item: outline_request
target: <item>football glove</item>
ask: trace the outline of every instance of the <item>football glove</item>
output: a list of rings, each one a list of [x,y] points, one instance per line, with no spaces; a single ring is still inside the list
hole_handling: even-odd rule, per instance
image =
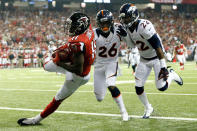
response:
[[[161,68],[161,69],[158,76],[158,80],[162,79],[163,77],[164,81],[166,81],[169,75],[169,73],[167,69],[168,68],[163,67],[165,68]]]
[[[127,32],[126,31],[121,24],[120,26],[119,24],[117,31],[116,31],[118,35],[123,36],[121,37],[126,37],[127,36]]]

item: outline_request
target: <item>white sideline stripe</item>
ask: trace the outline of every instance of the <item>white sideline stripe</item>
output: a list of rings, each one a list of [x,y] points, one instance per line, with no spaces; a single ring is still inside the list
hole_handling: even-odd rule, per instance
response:
[[[119,114],[113,114],[97,113],[81,112],[64,111],[55,111],[55,113],[68,114],[75,114],[86,115],[101,116],[117,117],[121,117],[121,115]],[[160,119],[171,120],[175,120],[190,121],[197,121],[197,118],[192,118],[176,117],[164,117],[152,116],[149,118],[156,119]],[[4,107],[0,107],[1,110],[9,110],[24,111],[29,111],[36,112],[40,112],[43,110],[37,109],[32,109],[16,108]],[[129,117],[134,118],[142,118],[141,116],[133,115],[129,115]]]
[[[47,81],[16,81],[13,83],[57,83],[55,84],[59,83],[63,83],[63,81],[49,81],[51,82]],[[135,82],[132,80],[128,80],[130,81],[116,81],[116,84],[129,84],[130,83],[131,84]],[[147,80],[146,83],[154,83],[154,80]],[[197,83],[191,82],[193,83],[183,83],[186,84],[193,85],[197,85]],[[8,81],[0,81],[0,83],[10,83],[9,79]],[[85,85],[93,85],[93,82],[89,82]],[[55,85],[59,87],[59,86],[63,86],[61,85]],[[170,83],[173,84],[177,84],[175,83]]]
[[[28,89],[9,89],[5,88],[7,89],[1,88],[0,89],[0,90],[5,91],[27,91],[42,92],[56,92],[59,90],[42,90]],[[181,94],[177,93],[147,93],[145,94],[158,95],[170,95],[185,96],[197,96],[197,94],[183,94],[179,93]],[[93,91],[77,91],[75,92],[82,93],[93,93]],[[120,93],[127,94],[137,94],[134,92],[122,92]]]
[[[40,77],[36,76],[19,76],[22,77],[25,79],[38,78],[46,78],[46,76],[38,76]],[[197,77],[181,77],[184,79],[197,79]],[[132,80],[130,81],[124,81],[122,82],[129,83],[134,83],[134,81]],[[60,77],[58,76],[50,76],[50,78],[54,78],[53,77],[58,79]],[[10,77],[7,79],[18,79],[15,77]],[[153,80],[147,80],[148,83],[151,82],[155,81]],[[123,84],[121,82],[119,83],[117,80],[117,84]],[[62,77],[64,77],[63,75]]]

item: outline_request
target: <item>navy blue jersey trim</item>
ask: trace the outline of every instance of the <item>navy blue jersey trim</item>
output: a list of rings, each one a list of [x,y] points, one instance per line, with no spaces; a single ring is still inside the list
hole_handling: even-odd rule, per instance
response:
[[[136,31],[137,33],[139,22],[140,24],[140,20],[137,21]]]
[[[157,34],[155,34],[149,39],[148,40],[148,41],[154,49],[161,48],[162,48],[160,39],[158,38]]]

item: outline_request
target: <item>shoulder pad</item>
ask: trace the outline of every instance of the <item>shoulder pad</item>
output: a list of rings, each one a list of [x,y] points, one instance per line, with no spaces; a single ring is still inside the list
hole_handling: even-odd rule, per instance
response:
[[[138,30],[141,36],[142,34],[143,38],[148,40],[149,39],[156,33],[155,29],[153,25],[150,21],[142,19],[141,18],[139,25],[138,26]]]

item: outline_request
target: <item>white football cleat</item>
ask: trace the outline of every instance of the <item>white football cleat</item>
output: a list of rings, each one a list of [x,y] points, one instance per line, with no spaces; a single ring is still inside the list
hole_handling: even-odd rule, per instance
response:
[[[36,116],[31,118],[22,118],[17,121],[17,123],[21,126],[34,125],[40,124],[39,123],[43,118],[39,115]]]
[[[23,118],[19,119],[17,123],[21,126],[30,125],[36,125],[37,124],[34,118]]]
[[[146,109],[144,114],[142,118],[147,119],[149,118],[154,111],[153,107],[150,105],[151,106],[147,109]]]
[[[128,121],[129,120],[129,116],[127,112],[126,111],[122,113],[121,112],[122,120],[123,121]]]
[[[178,84],[181,86],[183,85],[183,81],[181,77],[172,69],[170,69],[170,73],[174,74],[173,75],[173,80]]]

